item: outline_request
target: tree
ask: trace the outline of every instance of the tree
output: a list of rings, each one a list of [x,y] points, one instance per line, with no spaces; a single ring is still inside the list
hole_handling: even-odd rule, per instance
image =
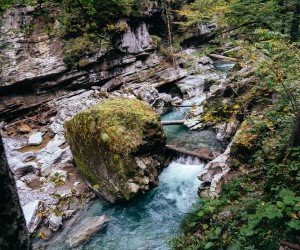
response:
[[[289,146],[292,148],[295,147],[299,147],[300,145],[300,110],[299,108],[295,123],[290,140]]]
[[[22,210],[20,205],[15,183],[13,177],[6,160],[5,152],[1,135],[0,136],[0,191],[1,189],[0,198],[0,249],[19,250],[24,250],[31,249],[31,245],[25,221]]]
[[[292,41],[298,41],[300,37],[299,31],[300,17],[300,0],[296,0],[295,8],[294,13],[292,20],[291,29],[291,37]]]

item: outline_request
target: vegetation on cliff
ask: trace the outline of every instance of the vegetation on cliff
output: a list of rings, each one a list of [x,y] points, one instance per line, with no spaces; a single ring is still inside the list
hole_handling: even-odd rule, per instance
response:
[[[217,52],[225,52],[222,48],[225,44],[230,44],[233,49],[225,54],[239,59],[239,63],[235,67],[236,71],[229,73],[228,78],[223,88],[216,92],[214,96],[210,97],[204,105],[204,113],[207,118],[207,122],[217,125],[224,122],[229,124],[234,114],[240,123],[239,132],[233,137],[230,157],[232,168],[231,179],[224,188],[219,198],[213,200],[209,199],[203,199],[203,205],[188,215],[183,223],[183,234],[174,240],[173,245],[175,249],[277,249],[280,240],[286,240],[299,244],[300,222],[300,198],[299,187],[300,179],[299,170],[300,166],[299,129],[299,112],[299,81],[300,77],[298,68],[300,55],[297,30],[299,26],[299,1],[292,1],[285,5],[280,1],[256,1],[216,1],[207,8],[202,4],[210,1],[197,1],[187,6],[179,13],[187,18],[187,22],[181,23],[182,27],[186,29],[194,29],[199,22],[214,22],[222,24],[215,34],[215,39],[211,41]]]

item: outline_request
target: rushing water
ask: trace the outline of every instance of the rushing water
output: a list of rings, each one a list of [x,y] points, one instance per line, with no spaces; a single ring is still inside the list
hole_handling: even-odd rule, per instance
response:
[[[92,250],[97,249],[113,250],[118,249],[126,250],[167,249],[166,239],[171,237],[178,229],[179,224],[185,213],[189,211],[197,200],[197,188],[199,184],[197,177],[204,165],[196,159],[180,157],[172,162],[160,175],[160,185],[143,196],[136,199],[125,205],[110,205],[102,201],[98,201],[94,203],[89,212],[90,215],[99,215],[103,213],[109,215],[110,221],[106,229],[97,235],[85,245],[83,249],[88,249]]]
[[[214,65],[215,69],[216,69],[222,73],[223,73],[224,80],[227,76],[227,73],[230,69],[234,67],[235,63],[232,63],[221,60],[218,60],[214,62]]]
[[[179,225],[186,213],[190,211],[194,203],[199,201],[197,195],[197,189],[200,183],[197,177],[205,165],[195,158],[181,156],[170,163],[168,167],[164,169],[160,176],[160,185],[144,195],[132,200],[128,204],[112,205],[104,201],[98,200],[94,201],[88,211],[82,214],[83,218],[105,214],[110,217],[110,221],[107,227],[77,249],[98,250],[148,250],[146,249],[164,250],[168,249],[167,240],[173,237],[178,231]],[[215,138],[215,134],[210,131],[204,131],[189,133],[183,125],[164,126],[164,128],[168,138],[167,143],[194,150],[204,146],[214,149],[222,148]],[[186,107],[182,107],[162,116],[162,120],[176,120],[183,119],[184,113],[188,113],[190,108]],[[60,240],[53,244],[48,249],[58,250],[67,249],[67,243],[65,243],[67,236],[63,236]],[[182,105],[199,105],[206,97],[203,95],[184,101]],[[216,68],[225,73],[234,65],[216,62]]]
[[[196,176],[201,172],[204,165],[198,159],[190,157],[179,157],[171,162],[169,166],[163,170],[160,176],[160,185],[144,195],[137,198],[127,204],[113,205],[101,200],[95,200],[87,212],[80,214],[84,218],[105,214],[110,217],[110,221],[107,227],[99,233],[95,235],[85,244],[77,248],[79,250],[115,250],[119,249],[126,250],[164,250],[168,249],[167,240],[174,236],[178,230],[181,221],[186,213],[191,210],[192,204],[198,201],[197,193],[197,189],[200,183]],[[61,250],[68,249],[67,234],[46,249]]]

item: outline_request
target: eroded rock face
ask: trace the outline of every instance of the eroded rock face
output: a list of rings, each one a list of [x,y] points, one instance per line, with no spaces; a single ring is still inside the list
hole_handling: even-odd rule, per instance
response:
[[[114,99],[112,100],[107,100],[85,111],[78,114],[72,119],[66,123],[66,138],[69,144],[79,172],[95,187],[102,197],[113,203],[130,199],[140,193],[142,193],[158,185],[158,175],[164,159],[164,148],[166,143],[166,139],[160,121],[159,117],[146,103],[136,100]]]
[[[94,85],[120,85],[135,78],[135,73],[157,65],[161,62],[161,59],[152,53],[155,49],[146,24],[144,22],[136,23],[134,27],[128,26],[128,31],[123,34],[116,43],[113,50],[99,48],[94,54],[89,56],[86,66],[72,69],[68,69],[64,63],[64,50],[63,43],[59,36],[59,24],[58,19],[60,8],[43,5],[43,10],[54,20],[50,26],[54,28],[53,34],[49,35],[43,30],[44,25],[42,20],[34,14],[39,7],[29,7],[19,6],[13,7],[6,11],[0,21],[4,24],[0,28],[0,41],[3,47],[0,53],[2,59],[0,63],[1,68],[0,77],[0,118],[6,119],[13,118],[22,112],[27,112],[40,105],[79,89],[85,89]],[[32,26],[36,27],[32,30],[26,30],[22,27]],[[115,79],[119,76],[116,83],[110,83],[110,79]]]

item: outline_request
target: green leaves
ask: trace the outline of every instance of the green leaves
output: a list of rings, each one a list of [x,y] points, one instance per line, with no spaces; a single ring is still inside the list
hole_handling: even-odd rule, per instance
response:
[[[292,229],[299,230],[300,230],[300,220],[299,219],[297,220],[294,219],[290,221],[286,224]]]
[[[211,249],[214,245],[214,243],[213,242],[209,242],[205,244],[204,249]]]

